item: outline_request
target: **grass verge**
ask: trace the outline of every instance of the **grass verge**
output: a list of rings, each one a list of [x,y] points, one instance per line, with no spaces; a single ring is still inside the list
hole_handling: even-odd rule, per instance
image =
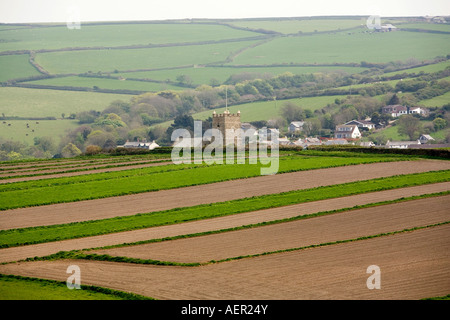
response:
[[[12,275],[6,275],[0,274],[0,300],[155,300],[151,298],[139,295],[110,289],[96,286],[81,285],[81,290],[68,290],[66,282],[27,277]]]

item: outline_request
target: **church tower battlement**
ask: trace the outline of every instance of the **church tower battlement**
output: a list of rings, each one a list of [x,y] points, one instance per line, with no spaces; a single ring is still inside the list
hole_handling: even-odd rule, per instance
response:
[[[223,114],[217,114],[214,110],[212,121],[212,129],[218,129],[221,133],[224,139],[224,146],[226,145],[227,137],[227,130],[231,130],[235,131],[241,129],[241,124],[240,111],[237,112],[237,114],[232,114],[226,109]]]

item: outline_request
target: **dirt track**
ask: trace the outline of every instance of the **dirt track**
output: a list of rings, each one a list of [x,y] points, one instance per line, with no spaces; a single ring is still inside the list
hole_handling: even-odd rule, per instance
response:
[[[450,169],[450,161],[426,160],[414,161],[367,164],[280,174],[271,176],[263,176],[190,187],[109,198],[53,205],[2,211],[0,217],[0,229],[21,228],[26,227],[67,223],[79,221],[94,220],[176,208],[231,200],[262,195],[316,187],[405,174]]]
[[[450,211],[448,207],[450,200],[450,195],[441,197],[416,200],[340,213],[304,220],[300,220],[261,227],[192,238],[116,248],[114,249],[90,251],[94,253],[145,259],[188,263],[193,262],[205,262],[233,257],[256,254],[341,240],[354,239],[360,237],[408,229],[415,227],[450,221]]]
[[[446,295],[450,289],[450,252],[448,248],[450,241],[450,226],[446,225],[413,232],[337,245],[258,257],[199,267],[170,267],[137,265],[120,263],[73,260],[46,262],[32,262],[0,266],[0,273],[13,274],[66,281],[68,277],[66,271],[68,266],[74,264],[80,267],[82,284],[94,285],[132,292],[160,299],[237,299],[241,300],[266,299],[416,299]],[[366,283],[369,276],[366,271],[370,265],[379,265],[381,272],[381,289],[368,290]]]
[[[313,213],[351,207],[365,204],[397,199],[412,196],[449,190],[449,183],[442,183],[429,185],[391,190],[313,202],[239,214],[172,225],[136,230],[98,236],[18,247],[0,249],[0,262],[16,261],[35,256],[43,256],[63,251],[100,247],[111,245],[134,242],[209,231],[229,228],[298,216]]]

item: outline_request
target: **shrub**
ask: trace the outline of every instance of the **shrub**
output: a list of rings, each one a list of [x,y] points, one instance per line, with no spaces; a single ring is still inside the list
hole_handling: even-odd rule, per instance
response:
[[[103,149],[99,146],[95,145],[90,145],[86,147],[85,155],[95,155],[101,152],[102,150]]]

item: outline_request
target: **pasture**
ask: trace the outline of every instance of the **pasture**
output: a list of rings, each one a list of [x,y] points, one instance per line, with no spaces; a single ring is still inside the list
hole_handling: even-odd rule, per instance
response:
[[[0,87],[0,114],[5,114],[6,118],[15,116],[27,118],[40,117],[51,117],[60,118],[63,112],[68,116],[72,113],[91,110],[102,111],[113,101],[118,100],[128,101],[131,97],[130,95],[89,92],[66,91],[58,90],[35,89],[11,87]]]
[[[347,96],[336,95],[338,96],[328,96],[310,97],[280,100],[273,99],[275,100],[260,102],[255,102],[239,105],[229,106],[229,111],[233,113],[241,112],[241,121],[246,122],[274,119],[280,117],[281,108],[287,103],[293,103],[305,110],[309,110],[314,111],[325,107],[329,104],[334,103],[335,99],[342,99]],[[193,115],[193,118],[197,120],[205,120],[211,116],[212,110],[200,112]],[[226,108],[218,108],[213,110],[218,113],[222,113]]]
[[[59,120],[12,120],[0,121],[0,135],[3,139],[23,142],[29,145],[34,145],[34,137],[53,137],[57,144],[62,136],[66,130],[75,129],[78,125],[78,120]]]
[[[311,36],[287,37],[280,37],[266,43],[247,50],[235,58],[232,64],[237,65],[261,65],[300,63],[320,64],[327,63],[358,63],[362,61],[368,61],[376,63],[382,63],[413,58],[419,60],[431,59],[450,51],[450,42],[442,43],[442,38],[448,35],[402,32],[370,33],[360,31],[351,33],[343,32],[332,34],[322,34]]]

